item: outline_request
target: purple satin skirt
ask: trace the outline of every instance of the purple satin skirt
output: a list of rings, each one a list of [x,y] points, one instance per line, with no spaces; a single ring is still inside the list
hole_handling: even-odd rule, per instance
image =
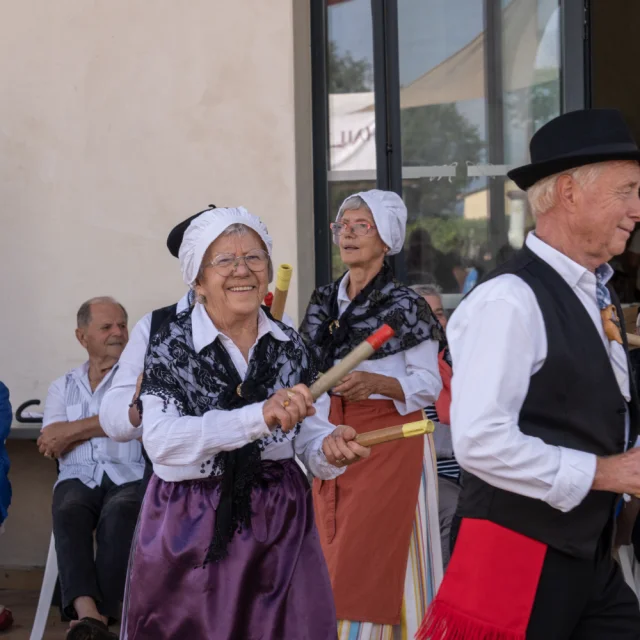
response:
[[[229,556],[219,563],[201,566],[214,531],[220,481],[216,478],[181,482],[166,482],[153,475],[146,492],[131,553],[121,638],[129,640],[337,640],[337,627],[335,609],[328,573],[315,524],[311,488],[294,459],[277,462],[263,461],[263,482],[252,492],[252,526],[236,533],[229,545]]]

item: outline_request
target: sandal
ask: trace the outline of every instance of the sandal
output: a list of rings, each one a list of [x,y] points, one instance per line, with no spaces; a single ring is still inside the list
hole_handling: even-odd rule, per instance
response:
[[[69,640],[118,640],[118,636],[108,630],[108,626],[95,618],[86,617],[79,620],[77,624],[72,627],[67,634],[66,639]]]

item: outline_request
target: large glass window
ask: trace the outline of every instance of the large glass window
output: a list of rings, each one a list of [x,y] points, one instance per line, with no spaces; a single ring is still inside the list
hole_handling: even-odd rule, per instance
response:
[[[481,275],[522,245],[529,222],[523,195],[505,176],[509,167],[528,162],[528,141],[535,129],[560,112],[558,0],[515,0],[498,2],[484,0],[398,0],[403,193],[409,212],[406,247],[406,277],[409,284],[429,282],[438,284],[446,294],[460,294],[471,288]]]
[[[376,188],[376,147],[373,72],[373,38],[371,0],[351,0],[346,2],[330,2],[327,11],[327,61],[329,156],[328,185],[329,223],[335,216],[341,203],[347,196],[356,192]],[[337,247],[332,244],[331,277],[336,278],[343,270]]]
[[[520,247],[531,224],[524,194],[505,177],[508,168],[528,162],[528,141],[537,128],[561,112],[560,25],[559,0],[325,0],[325,39],[327,122],[325,147],[327,168],[324,184],[316,184],[314,188],[326,190],[326,211],[316,211],[316,219],[327,226],[346,195],[385,183],[401,193],[408,207],[407,239],[404,253],[395,260],[396,270],[408,284],[434,282],[444,290],[446,306],[453,308],[461,296],[487,271]],[[342,269],[335,249],[326,276],[335,278]],[[388,135],[383,155],[376,145],[376,128]]]

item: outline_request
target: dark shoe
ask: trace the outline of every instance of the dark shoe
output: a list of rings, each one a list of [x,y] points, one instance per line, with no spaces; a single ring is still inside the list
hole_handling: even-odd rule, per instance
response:
[[[67,640],[118,640],[118,636],[108,630],[108,627],[101,621],[90,617],[86,617],[81,619],[78,623],[71,628],[67,634]]]

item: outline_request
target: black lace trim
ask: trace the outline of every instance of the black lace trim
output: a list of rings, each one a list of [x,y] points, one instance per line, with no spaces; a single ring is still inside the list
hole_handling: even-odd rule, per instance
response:
[[[261,338],[251,358],[245,380],[241,379],[222,343],[217,339],[198,354],[193,347],[190,309],[176,316],[174,321],[161,328],[150,342],[145,365],[145,372],[140,395],[153,395],[163,400],[164,410],[172,403],[180,414],[200,416],[212,409],[233,410],[265,400],[280,388],[288,388],[300,383],[311,384],[317,375],[311,357],[299,335],[292,329],[281,323],[277,323],[290,340],[281,342],[268,333]],[[221,453],[201,464],[201,474],[208,472],[210,476],[222,476],[220,501],[216,516],[216,528],[205,556],[203,566],[210,562],[218,562],[227,556],[228,544],[236,532],[249,525],[251,517],[251,492],[260,480],[261,452],[270,444],[294,438],[301,428],[299,424],[286,435],[280,428],[274,429],[268,437],[233,451]]]
[[[345,274],[336,281],[315,291],[312,296],[299,332],[315,356],[318,365],[323,371],[345,356],[383,324],[389,324],[397,334],[378,350],[370,359],[380,359],[412,348],[427,340],[445,341],[444,332],[425,300],[412,290],[398,283],[393,277],[390,267],[385,263],[379,273],[352,301],[340,318],[338,308],[338,291]]]

